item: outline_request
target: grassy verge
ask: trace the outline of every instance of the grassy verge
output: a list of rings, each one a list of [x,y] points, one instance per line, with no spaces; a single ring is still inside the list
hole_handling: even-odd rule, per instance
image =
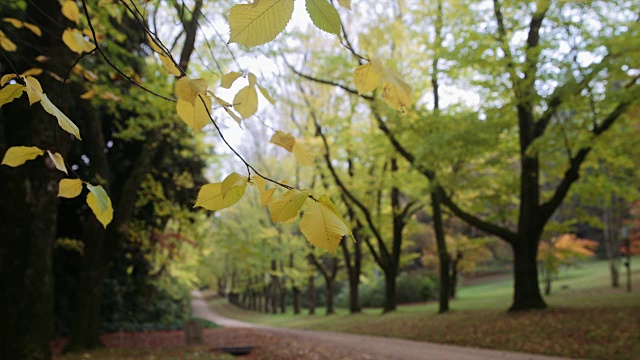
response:
[[[338,309],[338,314],[331,316],[318,315],[310,316],[305,314],[294,316],[291,312],[276,315],[260,314],[242,310],[227,304],[222,300],[213,300],[214,310],[225,316],[251,322],[275,326],[348,332],[451,344],[556,355],[578,358],[611,359],[640,359],[640,283],[640,270],[634,273],[636,291],[632,293],[610,288],[606,262],[598,261],[576,268],[563,271],[554,283],[552,295],[545,298],[551,309],[517,314],[505,313],[511,301],[512,281],[506,280],[460,288],[458,299],[452,302],[452,312],[438,316],[436,303],[430,303],[402,306],[394,313],[381,315],[380,309],[367,309],[361,314],[349,315],[345,309]],[[323,314],[325,309],[318,309],[317,314]]]

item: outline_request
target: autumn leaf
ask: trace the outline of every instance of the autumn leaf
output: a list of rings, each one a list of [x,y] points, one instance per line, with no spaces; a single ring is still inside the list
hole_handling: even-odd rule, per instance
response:
[[[163,54],[159,54],[161,62],[162,63],[164,68],[169,72],[169,74],[176,76],[180,76],[182,73],[173,60],[168,56]]]
[[[26,85],[26,89],[29,100],[30,105],[31,105],[41,100],[44,95],[42,88],[38,80],[30,76],[27,76],[23,78]]]
[[[33,33],[38,36],[39,36],[43,35],[39,27],[33,24],[21,21],[17,19],[13,18],[3,18],[2,20],[5,22],[9,23],[18,29],[25,28],[29,30]]]
[[[186,125],[193,129],[194,133],[200,130],[209,123],[212,104],[211,97],[204,95],[200,95],[195,103],[195,105],[179,98],[177,105],[177,113]]]
[[[312,202],[304,213],[300,222],[300,230],[310,243],[318,247],[326,250],[334,254],[343,236],[348,235],[351,233],[348,227],[329,198],[323,195],[318,201]]]
[[[223,180],[223,182],[204,185],[200,190],[197,197],[196,203],[193,207],[202,207],[209,210],[220,210],[231,206],[238,202],[243,197],[247,184],[247,179],[236,173],[232,173]]]
[[[18,49],[17,48],[16,44],[14,43],[0,30],[0,47],[2,47],[5,51],[10,52],[14,52]]]
[[[250,47],[263,44],[275,39],[277,35],[283,31],[290,20],[293,13],[294,5],[294,0],[263,0],[250,4],[239,4],[232,7],[229,15],[230,35],[230,43],[236,43]]]
[[[87,195],[86,202],[100,223],[101,223],[105,229],[112,220],[113,218],[113,210],[111,201],[106,192],[100,185],[94,186],[90,184],[86,186],[90,191]]]
[[[272,105],[275,104],[275,100],[273,99],[265,88],[259,85],[257,85],[258,88],[261,93]]]
[[[13,167],[19,166],[25,163],[26,161],[35,159],[37,157],[44,154],[44,151],[37,147],[15,146],[9,148],[6,152],[1,164]]]
[[[290,189],[280,198],[269,203],[269,210],[271,218],[273,222],[284,222],[292,218],[296,217],[306,200],[308,195],[308,190],[304,190]]]
[[[259,192],[259,193],[263,193],[265,191],[266,187],[266,182],[264,178],[258,175],[254,175],[252,178],[252,181],[254,185],[255,185]]]
[[[204,79],[191,79],[185,76],[181,78],[176,82],[175,89],[176,94],[177,98],[188,102],[194,104],[199,94],[205,94],[208,86]]]
[[[79,9],[74,0],[66,0],[62,3],[62,7],[61,11],[64,16],[71,21],[75,23],[79,23]]]
[[[239,72],[231,72],[227,74],[226,74],[221,78],[221,82],[220,86],[224,88],[230,88],[235,81],[236,80],[241,77],[242,77],[243,74]]]
[[[351,0],[338,0],[339,5],[344,8],[351,10]]]
[[[314,25],[323,31],[340,36],[341,32],[341,23],[339,15],[336,9],[326,0],[305,0],[305,7]]]
[[[25,71],[20,75],[23,76],[37,76],[43,73],[43,70],[40,68],[32,68]]]
[[[92,51],[96,47],[93,43],[85,39],[81,31],[77,29],[68,28],[63,32],[62,39],[64,43],[70,50],[79,54]]]
[[[0,107],[8,103],[9,103],[18,98],[23,94],[25,87],[20,84],[8,84],[0,90]]]
[[[265,191],[260,194],[260,203],[263,208],[269,205],[273,200],[274,194],[276,190],[276,188],[272,188]]]
[[[271,138],[269,142],[282,147],[291,153],[293,150],[293,148],[296,142],[295,138],[291,134],[278,130]]]
[[[241,89],[235,96],[233,101],[234,109],[245,119],[251,116],[256,113],[258,106],[258,99],[256,90],[254,86],[249,85]]]
[[[82,140],[80,136],[79,130],[77,126],[61,111],[47,98],[46,94],[42,94],[42,98],[41,103],[42,107],[49,113],[57,118],[59,126],[64,130],[75,136],[78,140]]]
[[[404,112],[412,103],[412,88],[402,79],[401,75],[392,69],[385,69],[383,76],[383,90],[382,97],[388,105],[397,110]]]
[[[80,98],[86,100],[92,99],[97,94],[97,90],[94,88],[80,95]]]
[[[0,86],[3,86],[8,82],[13,79],[17,77],[18,76],[14,73],[4,74],[0,79]]]
[[[47,149],[47,153],[57,169],[63,172],[68,175],[68,172],[65,165],[64,160],[61,154],[56,152],[57,153],[53,153]]]
[[[379,84],[382,77],[382,73],[383,69],[382,62],[378,59],[371,59],[373,60],[369,63],[358,66],[354,72],[354,83],[359,94],[375,90]]]
[[[58,197],[70,198],[74,198],[81,194],[83,183],[80,179],[62,179],[59,183]]]

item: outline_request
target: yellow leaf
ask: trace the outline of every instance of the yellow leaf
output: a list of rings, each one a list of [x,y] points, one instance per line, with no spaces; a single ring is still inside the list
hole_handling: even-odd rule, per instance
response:
[[[223,194],[228,192],[235,187],[241,186],[247,182],[247,178],[244,177],[235,172],[233,172],[224,179],[222,183],[221,190]]]
[[[220,86],[224,88],[230,88],[235,81],[236,80],[243,75],[242,73],[238,72],[231,72],[229,73],[224,75],[221,79],[221,84]]]
[[[351,234],[349,228],[338,213],[336,208],[326,196],[322,196],[318,201],[311,204],[305,212],[300,222],[300,230],[310,243],[318,247],[326,250],[334,254],[343,236]]]
[[[340,6],[348,9],[351,10],[351,0],[338,0],[338,2]]]
[[[164,54],[164,52],[161,48],[152,37],[148,34],[147,35],[147,39],[152,50],[157,53],[162,54]]]
[[[248,76],[248,82],[249,86],[255,86],[257,84],[257,80],[256,76],[252,73],[249,72],[247,78]]]
[[[229,16],[230,34],[230,38],[229,42],[248,46],[250,47],[266,43],[272,40],[283,31],[291,18],[294,7],[294,0],[262,0],[257,3],[251,4],[240,4],[232,7]]]
[[[259,191],[259,193],[263,193],[265,191],[266,187],[266,183],[265,179],[258,175],[254,175],[252,178],[253,182]]]
[[[180,70],[176,65],[172,59],[166,55],[162,54],[160,54],[160,59],[164,67],[169,73],[170,74],[175,76],[179,76],[182,74]]]
[[[25,87],[20,84],[8,84],[0,90],[0,107],[18,98],[23,94]]]
[[[103,194],[107,197],[101,199],[92,191],[87,194],[86,202],[100,223],[101,223],[105,229],[112,220],[113,218],[113,211],[112,204],[110,198],[106,196],[106,192]],[[88,185],[89,188],[92,185]],[[102,187],[98,186],[99,187],[102,189]]]
[[[271,104],[275,104],[275,100],[270,96],[266,89],[259,85],[257,85],[258,88],[262,94]]]
[[[76,24],[79,23],[79,9],[74,0],[66,0],[62,3],[62,7],[61,11],[64,16]]]
[[[25,22],[23,22],[24,27],[26,28],[36,35],[40,37],[42,34],[41,29],[37,26],[36,25]]]
[[[272,202],[274,193],[275,193],[276,189],[277,188],[273,188],[265,191],[260,194],[260,203],[263,208],[267,206]]]
[[[294,137],[290,134],[279,130],[270,138],[270,143],[280,146],[286,149],[287,151],[292,152],[296,141]]]
[[[258,105],[258,100],[257,93],[254,86],[246,86],[238,92],[235,96],[233,101],[234,109],[245,119],[253,115],[257,111]]]
[[[24,80],[26,85],[26,89],[29,100],[30,105],[41,100],[44,96],[42,88],[38,80],[30,76],[24,77]]]
[[[99,79],[97,75],[93,72],[89,70],[84,70],[83,75],[84,78],[90,82],[94,82],[98,80]]]
[[[78,127],[63,113],[47,98],[46,94],[43,94],[41,104],[44,109],[49,113],[57,118],[59,126],[64,130],[75,136],[78,140],[82,140],[81,139]]]
[[[44,154],[44,151],[36,147],[15,146],[9,148],[6,152],[1,164],[13,167],[19,166],[25,163],[26,161],[35,159],[37,157]]]
[[[41,63],[45,63],[49,61],[50,59],[49,57],[42,55],[40,55],[36,57],[35,60]]]
[[[68,28],[63,32],[62,39],[65,44],[70,50],[79,54],[92,51],[96,47],[93,43],[85,39],[83,34],[77,29]]]
[[[81,194],[83,182],[79,179],[62,179],[59,183],[58,197],[70,198],[74,198]]]
[[[0,78],[0,86],[4,86],[7,82],[17,77],[18,76],[14,73],[9,73],[11,74],[6,74],[1,77],[3,78]]]
[[[106,192],[102,186],[101,185],[97,185],[87,184],[87,187],[90,192],[93,193],[96,198],[97,204],[100,210],[104,212],[108,209],[109,205],[109,198]]]
[[[43,70],[40,68],[32,68],[25,71],[20,75],[25,76],[37,76],[41,74],[42,74]]]
[[[391,69],[385,69],[383,76],[383,91],[382,96],[386,103],[395,109],[404,112],[412,103],[412,88],[404,81],[399,73]]]
[[[315,155],[311,153],[298,142],[296,142],[293,147],[292,151],[296,159],[300,165],[306,166],[310,166],[314,164],[315,159]]]
[[[1,31],[0,32],[0,47],[2,47],[5,51],[9,52],[13,52],[17,50],[17,46]]]
[[[86,92],[81,95],[80,94],[80,98],[85,100],[92,99],[97,94],[97,90],[96,89],[92,89]]]
[[[188,102],[194,104],[196,101],[198,94],[204,94],[208,88],[206,81],[203,79],[191,79],[185,76],[179,79],[176,83],[175,90],[177,98]]]
[[[290,189],[282,197],[274,201],[269,204],[269,211],[273,222],[284,222],[296,216],[307,199],[308,193],[306,189],[301,191],[296,189]]]
[[[5,22],[9,23],[15,27],[19,29],[23,27],[23,22],[14,18],[3,18],[2,20]]]
[[[209,210],[220,210],[232,206],[240,200],[244,194],[247,184],[246,179],[242,183],[236,181],[235,186],[229,187],[224,193],[222,190],[223,186],[223,182],[204,185],[200,190],[194,207],[202,207]]]
[[[63,172],[68,175],[68,172],[65,165],[63,157],[58,153],[52,153],[48,150],[47,149],[47,153],[57,169]]]
[[[210,115],[212,104],[210,96],[200,95],[203,100],[199,97],[194,105],[180,98],[177,103],[177,112],[180,118],[191,128],[192,128],[194,133],[203,128],[210,120]]]
[[[358,66],[354,72],[354,83],[359,94],[375,90],[380,82],[382,75],[382,65],[379,60],[375,60],[370,63]]]

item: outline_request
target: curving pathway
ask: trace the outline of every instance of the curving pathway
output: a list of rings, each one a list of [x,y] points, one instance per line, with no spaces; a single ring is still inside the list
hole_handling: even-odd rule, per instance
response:
[[[363,355],[368,359],[393,360],[518,360],[568,360],[565,358],[514,352],[464,347],[382,337],[322,331],[277,328],[254,324],[227,318],[213,312],[203,298],[200,292],[194,292],[194,298],[192,302],[194,316],[209,320],[225,327],[242,328],[250,328],[256,331],[285,336],[307,342],[316,342],[324,346],[335,347]]]

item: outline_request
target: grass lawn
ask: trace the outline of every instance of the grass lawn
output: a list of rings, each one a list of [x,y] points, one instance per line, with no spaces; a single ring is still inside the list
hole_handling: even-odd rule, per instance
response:
[[[396,337],[424,341],[556,355],[578,358],[609,359],[640,359],[640,269],[633,272],[635,292],[628,293],[621,289],[610,289],[607,261],[593,261],[576,268],[563,270],[553,284],[552,295],[545,298],[551,308],[547,310],[513,314],[506,313],[511,301],[513,281],[508,279],[485,284],[463,287],[458,291],[458,299],[451,302],[452,312],[442,315],[437,314],[437,302],[402,306],[394,313],[382,315],[380,309],[367,309],[361,314],[351,315],[344,309],[339,309],[336,315],[324,317],[324,309],[320,308],[315,316],[286,314],[270,315],[244,311],[219,299],[212,302],[214,309],[221,314],[236,319],[275,326],[337,331]],[[631,261],[637,264],[640,259],[636,258]]]

